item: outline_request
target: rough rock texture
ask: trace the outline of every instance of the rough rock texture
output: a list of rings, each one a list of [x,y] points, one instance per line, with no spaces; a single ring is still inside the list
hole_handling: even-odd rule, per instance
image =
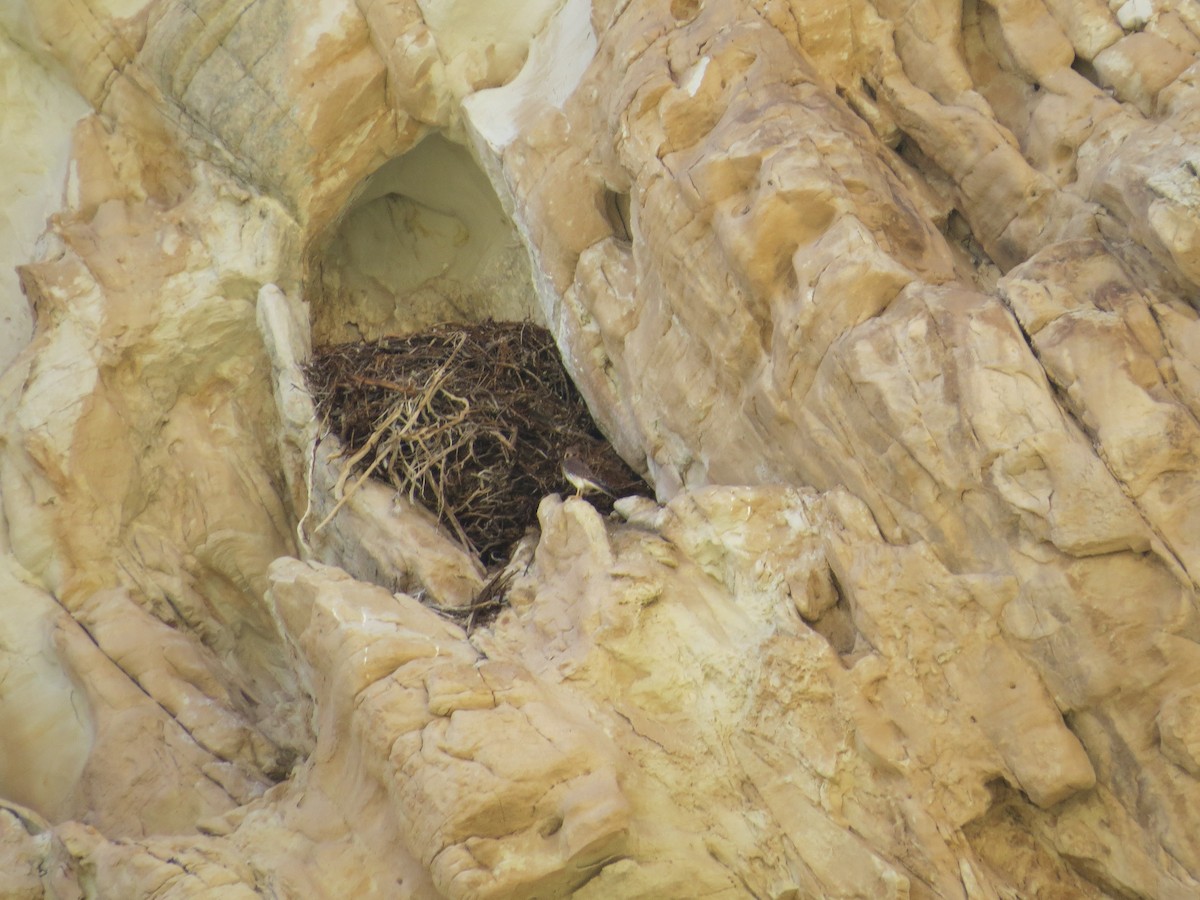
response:
[[[1167,0],[910,0],[533,0],[495,5],[449,0],[33,0],[0,13],[1,265],[0,316],[0,895],[16,897],[1034,897],[1192,898],[1200,894],[1200,318],[1200,13]],[[467,605],[487,574],[424,515],[375,485],[347,494],[336,447],[320,431],[298,367],[316,342],[488,315],[544,321],[613,444],[655,483],[659,502],[628,498],[608,521],[583,500],[548,497],[509,566],[508,609],[470,635],[434,610]]]

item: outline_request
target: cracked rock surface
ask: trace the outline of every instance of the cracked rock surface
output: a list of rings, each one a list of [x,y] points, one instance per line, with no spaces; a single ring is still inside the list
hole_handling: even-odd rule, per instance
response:
[[[1200,47],[1200,13],[1168,0],[910,0],[531,0],[495,5],[443,0],[34,0],[0,13],[1,116],[18,126],[0,149],[0,264],[0,326],[0,894],[6,897],[583,897],[1194,897],[1200,894]],[[603,519],[584,499],[549,495],[506,569],[506,609],[468,631],[437,611],[467,607],[488,575],[422,511],[375,483],[348,492],[338,448],[322,431],[298,368],[316,343],[492,316],[546,323],[603,431],[657,489]]]

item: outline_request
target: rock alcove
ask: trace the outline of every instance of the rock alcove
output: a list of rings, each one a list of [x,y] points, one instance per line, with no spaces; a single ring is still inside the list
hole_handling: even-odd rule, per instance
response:
[[[530,271],[529,257],[512,222],[488,180],[467,149],[437,134],[426,138],[411,150],[379,167],[356,188],[326,241],[318,241],[308,267],[313,343],[318,346],[416,332],[443,321],[541,320]]]
[[[310,295],[314,353],[306,371],[320,417],[344,446],[343,476],[348,467],[383,482],[435,514],[439,523],[489,566],[506,560],[509,548],[536,522],[540,498],[567,488],[558,464],[572,446],[607,473],[613,491],[641,491],[646,487],[605,442],[563,366],[551,333],[534,321],[539,310],[524,247],[491,186],[466,149],[434,135],[364,179],[313,264]],[[602,496],[595,502],[610,512],[613,498]]]

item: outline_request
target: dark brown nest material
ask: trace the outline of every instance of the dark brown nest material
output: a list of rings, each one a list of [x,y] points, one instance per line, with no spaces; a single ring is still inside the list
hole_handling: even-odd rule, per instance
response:
[[[560,466],[569,447],[578,447],[606,477],[616,496],[647,490],[645,485],[620,459],[598,433],[585,404],[564,370],[550,332],[529,322],[484,322],[476,324],[441,324],[419,334],[322,348],[306,367],[307,379],[322,416],[347,450],[350,466],[387,483],[430,510],[489,566],[504,559],[510,546],[535,522],[538,503],[546,493],[569,491]],[[610,512],[612,500],[604,495],[591,495],[601,512]]]

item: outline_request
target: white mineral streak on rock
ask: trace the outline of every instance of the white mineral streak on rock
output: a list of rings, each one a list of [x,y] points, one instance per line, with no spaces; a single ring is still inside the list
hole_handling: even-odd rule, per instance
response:
[[[35,1],[0,12],[3,116],[0,259],[20,280],[0,283],[0,891],[13,897],[737,897],[1197,896],[1200,892],[1200,622],[1200,315],[1200,15],[1193,4],[1005,0],[991,4],[554,0],[484,5],[448,0]],[[583,500],[549,497],[510,571],[506,610],[470,635],[429,608],[467,605],[486,575],[432,520],[376,483],[338,496],[339,448],[322,436],[299,368],[314,341],[418,326],[444,317],[533,316],[553,329],[567,364],[617,448],[651,473],[660,500],[625,498],[608,521]]]
[[[0,190],[0,369],[6,368],[28,341],[33,331],[33,318],[28,301],[23,294],[14,268],[32,257],[37,240],[44,230],[47,217],[62,206],[73,126],[89,109],[62,76],[57,63],[33,31],[23,4],[17,4],[0,12],[0,82],[3,92],[3,114],[0,118]]]
[[[1139,30],[1149,22],[1154,12],[1154,7],[1151,0],[1128,0],[1116,10],[1116,15],[1121,27],[1127,31]]]
[[[592,11],[588,0],[565,0],[544,31],[529,46],[528,55],[518,75],[505,86],[479,92],[463,100],[463,109],[473,129],[481,135],[494,153],[499,153],[549,107],[559,110],[576,89],[592,61],[596,50],[596,37],[591,24]],[[514,3],[518,10],[538,3]]]

